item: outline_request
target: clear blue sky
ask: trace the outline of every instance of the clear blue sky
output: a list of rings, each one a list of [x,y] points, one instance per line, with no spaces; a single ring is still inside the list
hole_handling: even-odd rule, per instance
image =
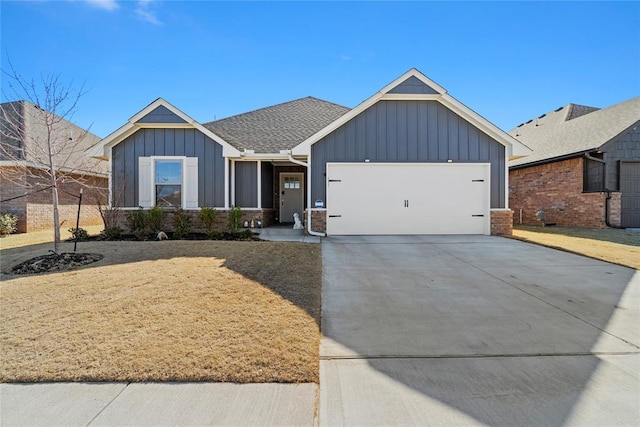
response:
[[[89,91],[82,99],[75,121],[103,138],[156,98],[163,97],[201,123],[310,95],[352,108],[414,66],[459,100],[505,130],[569,102],[604,107],[640,95],[640,2],[279,2],[131,1],[108,0],[90,1],[0,1],[2,66],[6,68],[8,56],[17,70],[26,77],[37,77],[42,73],[58,73],[64,81],[84,82]]]

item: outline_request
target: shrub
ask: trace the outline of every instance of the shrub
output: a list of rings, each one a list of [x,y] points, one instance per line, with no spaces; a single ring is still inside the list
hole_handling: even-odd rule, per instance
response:
[[[173,224],[174,228],[173,231],[174,235],[174,239],[183,239],[188,236],[191,229],[190,223],[191,219],[189,215],[181,208],[177,208],[174,212],[173,220]]]
[[[148,226],[153,234],[158,233],[162,229],[164,221],[165,212],[161,207],[155,206],[148,210],[147,216],[148,220]]]
[[[80,228],[70,228],[67,230],[71,233],[73,241],[74,240],[80,241],[84,241],[88,240],[89,236],[87,230],[79,227]]]
[[[208,207],[202,207],[199,213],[199,217],[205,227],[205,231],[209,239],[214,239],[216,235],[216,230],[213,229],[217,221],[217,212],[214,208]]]
[[[4,236],[10,234],[15,233],[17,229],[16,225],[17,225],[18,218],[16,215],[9,213],[2,213],[0,216],[0,235]]]
[[[228,228],[231,233],[237,233],[241,226],[242,212],[240,208],[235,206],[229,211],[228,218]]]
[[[127,212],[126,217],[127,224],[130,231],[132,233],[140,240],[147,240],[152,232],[148,224],[148,215],[141,206],[138,210],[130,211]]]
[[[106,240],[114,240],[118,239],[121,235],[122,234],[122,230],[121,228],[116,226],[117,227],[109,227],[105,228],[102,232]]]

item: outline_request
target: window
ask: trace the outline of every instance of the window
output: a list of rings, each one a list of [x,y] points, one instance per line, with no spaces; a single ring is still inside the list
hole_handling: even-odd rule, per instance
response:
[[[284,180],[284,189],[300,189],[300,179],[296,177],[285,177]]]
[[[182,206],[182,160],[155,160],[155,205],[162,207],[178,207]]]
[[[155,156],[151,157],[138,157],[138,205],[144,208],[155,206],[166,207],[181,207],[187,209],[191,209],[199,207],[198,176],[198,158],[194,157],[162,156]]]

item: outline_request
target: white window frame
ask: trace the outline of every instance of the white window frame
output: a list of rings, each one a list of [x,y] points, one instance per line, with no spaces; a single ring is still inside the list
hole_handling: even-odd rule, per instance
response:
[[[150,163],[147,177],[143,177],[144,172],[140,166],[139,171],[139,205],[145,208],[156,206],[156,181],[155,170],[157,161],[181,161],[181,202],[180,207],[184,209],[198,209],[198,203],[197,197],[198,191],[198,178],[197,173],[198,157],[174,156],[148,156],[139,158],[139,162],[145,161],[141,159],[147,159]],[[144,204],[142,195],[144,191],[150,192],[146,194],[151,197],[151,201],[150,205]],[[195,165],[195,176],[189,177],[193,172],[187,169]],[[141,188],[147,185],[151,187],[146,189]],[[170,209],[173,207],[162,207]],[[195,194],[195,200],[192,200]]]

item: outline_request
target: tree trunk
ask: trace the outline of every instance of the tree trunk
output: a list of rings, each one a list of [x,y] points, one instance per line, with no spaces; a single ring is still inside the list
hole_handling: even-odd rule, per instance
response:
[[[60,252],[60,243],[61,239],[60,232],[58,202],[58,189],[55,185],[52,189],[52,199],[53,215],[54,237],[54,252],[59,255]]]

